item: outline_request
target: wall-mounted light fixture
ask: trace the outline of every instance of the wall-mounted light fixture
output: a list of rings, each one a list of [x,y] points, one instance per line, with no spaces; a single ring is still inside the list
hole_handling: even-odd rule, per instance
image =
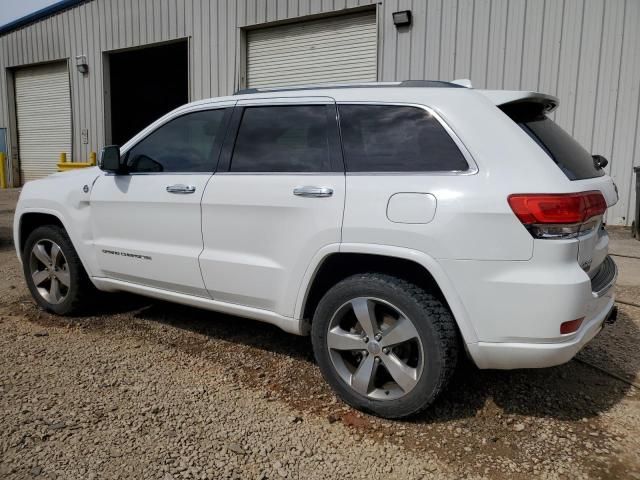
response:
[[[403,10],[399,12],[392,12],[393,18],[393,24],[397,27],[407,27],[411,25],[411,10]]]
[[[89,69],[86,56],[84,55],[80,55],[75,57],[76,59],[76,67],[78,71],[84,75],[88,73]]]
[[[403,10],[405,11],[400,11],[392,13],[393,20],[394,26],[399,27],[410,26],[412,22],[412,14],[410,10]]]

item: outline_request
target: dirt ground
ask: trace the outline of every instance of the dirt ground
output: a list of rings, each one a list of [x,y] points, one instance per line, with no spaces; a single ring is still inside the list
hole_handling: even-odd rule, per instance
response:
[[[621,478],[640,479],[640,392],[629,383],[640,384],[640,306],[640,259],[640,242],[629,242],[627,229],[612,229],[612,250],[620,267],[620,320],[603,332],[570,363],[551,369],[523,371],[479,371],[468,362],[461,365],[449,389],[433,407],[419,417],[403,422],[382,420],[356,412],[340,402],[325,385],[314,362],[309,339],[293,336],[261,323],[127,295],[109,295],[96,304],[92,315],[72,318],[55,317],[39,310],[29,297],[13,247],[11,227],[18,190],[0,191],[0,478],[120,479],[315,478]]]

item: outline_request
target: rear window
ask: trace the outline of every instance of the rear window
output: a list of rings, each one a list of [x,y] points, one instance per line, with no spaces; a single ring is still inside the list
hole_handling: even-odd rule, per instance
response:
[[[528,134],[549,156],[570,180],[580,180],[598,177],[604,175],[604,170],[595,167],[592,155],[585,149],[572,137],[542,112],[542,107],[534,104],[503,105],[502,110]]]
[[[348,105],[339,105],[340,121],[344,153],[348,172],[417,172],[462,171],[468,170],[469,166],[457,145],[436,118],[422,108],[407,106],[369,105]]]

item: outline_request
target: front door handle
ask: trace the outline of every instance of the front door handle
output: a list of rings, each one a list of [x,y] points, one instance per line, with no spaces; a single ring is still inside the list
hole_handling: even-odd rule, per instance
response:
[[[166,191],[169,193],[180,194],[190,194],[195,192],[196,191],[196,187],[192,185],[176,184],[172,185],[170,185],[166,187]]]
[[[293,192],[297,196],[308,197],[321,198],[325,197],[329,197],[333,195],[333,189],[327,187],[307,186],[303,186],[299,187],[296,187]]]

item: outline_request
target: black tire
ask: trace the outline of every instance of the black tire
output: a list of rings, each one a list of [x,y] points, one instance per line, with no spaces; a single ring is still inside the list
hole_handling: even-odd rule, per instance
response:
[[[34,299],[44,310],[60,315],[70,315],[78,313],[87,307],[96,290],[89,279],[72,243],[64,229],[55,225],[44,225],[37,228],[31,232],[26,241],[22,256],[23,270],[27,285]],[[66,262],[66,270],[68,270],[69,286],[65,288],[65,297],[58,303],[52,303],[43,297],[34,282],[31,270],[31,253],[35,245],[42,240],[55,242],[60,248]]]
[[[448,307],[434,295],[411,283],[389,275],[374,273],[365,273],[349,277],[332,287],[321,300],[314,314],[311,333],[315,357],[325,379],[344,401],[355,408],[385,418],[402,418],[414,415],[428,407],[443,391],[454,372],[458,358],[459,342],[457,327]],[[345,381],[334,364],[327,341],[327,336],[332,320],[351,300],[360,297],[379,299],[398,309],[414,326],[421,343],[421,352],[424,358],[416,384],[399,398],[389,399],[378,399],[358,392]],[[377,363],[385,366],[384,359],[373,358]],[[362,352],[367,356],[375,354]]]

